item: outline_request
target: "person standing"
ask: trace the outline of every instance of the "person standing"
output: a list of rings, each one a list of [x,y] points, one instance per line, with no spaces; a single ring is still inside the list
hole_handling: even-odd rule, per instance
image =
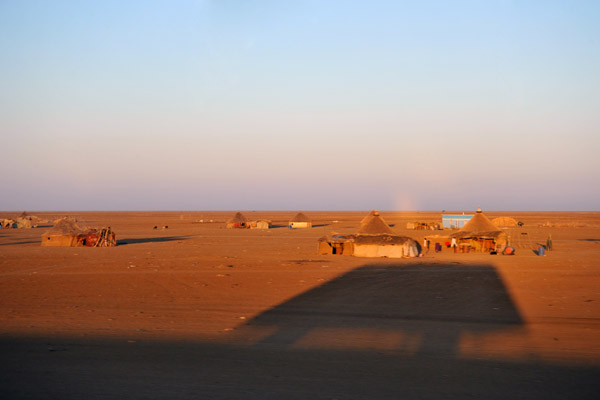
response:
[[[451,241],[451,246],[453,249],[454,253],[458,252],[457,251],[457,243],[456,238],[453,237]]]

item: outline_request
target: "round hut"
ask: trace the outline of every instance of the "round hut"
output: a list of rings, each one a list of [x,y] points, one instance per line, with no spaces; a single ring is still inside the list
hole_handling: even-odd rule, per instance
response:
[[[456,239],[459,248],[463,251],[488,252],[499,252],[507,245],[507,235],[489,220],[479,208],[473,217],[458,231],[449,236]]]
[[[246,228],[247,222],[247,220],[245,216],[239,211],[233,216],[233,217],[226,222],[226,227],[230,229],[241,228]]]
[[[290,229],[305,228],[310,228],[312,227],[312,223],[311,219],[301,212],[299,212],[291,219],[290,220],[288,226]]]

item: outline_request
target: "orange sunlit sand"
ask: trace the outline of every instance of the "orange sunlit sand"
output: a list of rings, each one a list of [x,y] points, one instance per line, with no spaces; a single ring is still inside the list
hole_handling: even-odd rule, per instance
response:
[[[276,350],[283,357],[297,355],[302,368],[316,367],[314,357],[323,352],[334,358],[381,356],[385,359],[373,363],[376,370],[390,368],[398,362],[408,362],[418,368],[429,368],[433,357],[467,373],[478,363],[495,363],[498,367],[543,369],[540,379],[553,379],[566,368],[584,368],[583,383],[590,384],[585,375],[600,368],[600,273],[597,260],[600,231],[600,213],[487,213],[492,217],[513,216],[525,225],[511,228],[512,234],[526,232],[531,241],[517,243],[515,256],[484,253],[456,253],[445,247],[437,254],[432,248],[421,257],[396,259],[350,257],[318,254],[318,239],[333,232],[347,234],[357,231],[366,212],[311,212],[312,229],[288,229],[291,212],[244,212],[249,220],[272,220],[271,230],[225,229],[232,212],[84,212],[68,214],[86,226],[109,226],[117,235],[117,247],[41,247],[40,242],[44,228],[0,229],[0,335],[8,359],[23,346],[31,352],[62,349],[66,361],[80,363],[78,352],[82,349],[96,357],[106,353],[114,357],[130,357],[129,352],[144,348],[150,356],[160,348],[184,343],[191,349],[214,348],[213,360],[241,373],[239,364],[234,368],[227,362],[232,356],[251,363]],[[411,221],[441,219],[440,213],[382,212],[394,232],[420,241],[431,232],[405,229]],[[554,248],[542,257],[533,252],[551,234]],[[186,363],[186,350],[173,351],[174,362]],[[51,221],[60,214],[38,213],[40,217]],[[340,372],[341,376],[352,380],[352,373]],[[46,358],[49,367],[61,362]],[[25,365],[36,357],[22,359]]]

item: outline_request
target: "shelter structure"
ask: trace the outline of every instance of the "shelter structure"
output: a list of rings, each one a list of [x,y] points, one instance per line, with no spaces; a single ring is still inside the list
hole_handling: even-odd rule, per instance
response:
[[[233,217],[226,222],[226,228],[232,229],[239,228],[246,228],[247,223],[247,219],[246,218],[242,213],[238,211]]]
[[[31,228],[34,226],[32,220],[29,218],[25,218],[19,217],[15,219],[6,219],[0,220],[0,224],[2,228],[11,228],[16,229]]]
[[[415,222],[406,224],[406,229],[415,230],[437,230],[441,229],[439,223],[437,222],[429,222],[417,221]]]
[[[5,229],[13,228],[17,228],[17,225],[15,220],[11,219],[3,219],[1,220],[0,221],[0,225]]]
[[[509,217],[499,217],[492,220],[491,221],[495,226],[500,227],[513,227],[517,226],[518,222],[513,218]]]
[[[419,255],[420,251],[419,247],[416,241],[408,237],[396,235],[386,222],[382,218],[377,211],[373,210],[363,221],[359,230],[356,234],[346,235],[333,235],[330,237],[323,237],[319,239],[319,245],[318,249],[320,254],[332,254],[351,255],[357,257],[383,257],[392,258],[415,257]]]
[[[460,229],[465,226],[465,224],[469,222],[473,215],[465,215],[464,213],[461,215],[456,215],[442,214],[442,224],[443,228],[448,229]]]
[[[250,229],[261,229],[266,230],[270,229],[271,225],[271,221],[269,220],[258,220],[256,221],[251,221],[247,223],[247,227]]]
[[[288,226],[290,229],[305,228],[310,228],[312,227],[312,223],[311,219],[301,212],[299,212],[289,221]]]
[[[450,237],[457,240],[458,247],[464,251],[489,252],[500,252],[507,246],[507,234],[492,223],[483,213],[479,208],[476,214],[458,231],[451,234]]]
[[[57,247],[111,247],[116,246],[117,242],[115,233],[109,228],[98,228],[84,229],[79,226],[75,220],[68,218],[60,220],[49,230],[42,235],[42,246]]]

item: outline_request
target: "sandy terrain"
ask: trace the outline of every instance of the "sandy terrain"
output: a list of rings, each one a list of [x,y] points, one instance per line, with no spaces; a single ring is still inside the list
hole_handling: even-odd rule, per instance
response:
[[[317,254],[317,238],[326,234],[355,232],[365,212],[309,212],[316,227],[306,230],[288,230],[285,222],[296,212],[246,212],[248,219],[271,218],[276,227],[268,231],[224,229],[224,222],[233,212],[83,212],[71,213],[87,226],[112,226],[121,245],[113,248],[41,248],[40,236],[47,228],[0,230],[0,398],[78,399],[137,398],[326,398],[331,399],[378,398],[511,398],[578,399],[597,398],[600,386],[600,213],[486,213],[490,218],[509,214],[526,225],[511,235],[519,240],[516,256],[440,253],[414,259],[366,259]],[[421,241],[426,231],[406,231],[406,222],[440,220],[440,213],[381,213],[395,231]],[[555,250],[540,258],[531,250],[551,233]],[[66,213],[34,213],[50,220]],[[0,217],[14,217],[19,213],[0,213]]]

